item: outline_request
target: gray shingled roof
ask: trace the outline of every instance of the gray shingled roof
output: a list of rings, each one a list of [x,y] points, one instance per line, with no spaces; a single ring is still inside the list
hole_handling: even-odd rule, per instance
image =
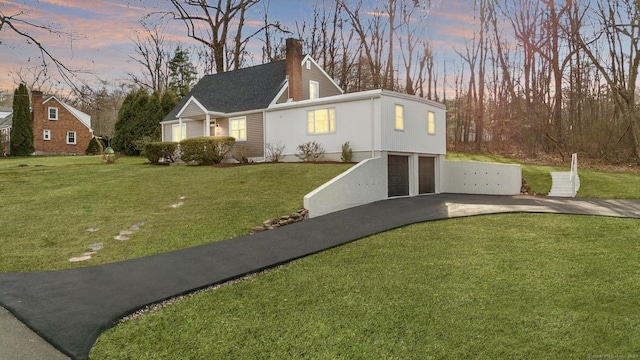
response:
[[[285,83],[286,77],[285,60],[232,71],[204,76],[167,116],[163,120],[175,120],[177,114],[192,96],[208,110],[216,112],[230,113],[267,108],[277,95]]]

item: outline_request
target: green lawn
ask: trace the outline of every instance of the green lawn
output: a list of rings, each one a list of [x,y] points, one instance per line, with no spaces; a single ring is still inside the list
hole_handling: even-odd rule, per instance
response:
[[[473,217],[419,224],[377,235],[300,260],[236,284],[199,294],[111,329],[100,337],[91,354],[92,359],[426,359],[496,359],[511,358],[534,359],[583,359],[595,354],[638,354],[640,347],[640,261],[639,248],[640,222],[635,220],[555,215],[521,215],[517,214]]]
[[[0,160],[0,189],[2,189],[0,239],[0,271],[25,271],[48,270],[94,265],[180,249],[248,234],[249,229],[269,218],[282,216],[301,208],[304,195],[349,167],[351,165],[335,164],[318,166],[313,164],[268,164],[224,168],[184,166],[149,166],[143,158],[121,158],[115,164],[105,165],[96,157],[43,157]],[[104,243],[104,248],[87,261],[72,264],[67,259],[83,255],[93,243]],[[113,240],[114,236],[138,222],[144,222],[144,226],[130,236],[130,241]],[[88,228],[100,228],[92,234]],[[171,207],[183,201],[183,206]]]
[[[90,356],[95,359],[308,358],[312,359],[429,358],[588,358],[592,356],[640,356],[640,224],[637,220],[561,215],[510,214],[472,217],[419,224],[383,233],[290,263],[236,284],[198,294],[108,330],[98,340]],[[87,266],[173,250],[242,235],[267,218],[283,215],[301,207],[303,195],[350,166],[339,164],[271,164],[226,168],[146,165],[140,158],[123,158],[113,165],[103,165],[96,157],[53,157],[0,160],[0,184],[2,191],[0,238],[0,271],[28,271]],[[579,196],[592,197],[640,198],[640,176],[580,170],[582,185]],[[545,193],[550,187],[549,171],[557,168],[523,165],[523,173],[536,193]],[[89,243],[103,242],[105,247],[88,262],[71,264],[67,259],[87,251]],[[146,223],[124,243],[112,238],[138,220]],[[450,154],[449,159],[484,160],[476,155]],[[492,157],[490,161],[507,162],[511,160]],[[86,231],[90,227],[101,228],[96,233]]]

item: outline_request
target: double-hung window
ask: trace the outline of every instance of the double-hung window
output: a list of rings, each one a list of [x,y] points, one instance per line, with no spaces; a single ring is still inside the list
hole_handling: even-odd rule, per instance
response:
[[[320,109],[312,110],[308,111],[308,128],[307,130],[308,134],[324,134],[333,133],[336,131],[335,108],[326,108],[324,109]]]
[[[51,133],[49,129],[44,129],[43,132],[43,140],[51,140]]]
[[[68,131],[67,134],[67,144],[76,144],[76,132],[74,131]]]
[[[229,119],[230,125],[230,133],[231,137],[234,137],[236,141],[245,141],[247,140],[246,117],[238,117]]]
[[[435,113],[431,111],[428,112],[427,125],[427,133],[430,135],[434,135],[436,132]]]
[[[395,121],[394,125],[396,130],[400,131],[404,131],[404,106],[396,104],[395,107]]]
[[[58,108],[56,107],[48,107],[48,120],[58,120]]]

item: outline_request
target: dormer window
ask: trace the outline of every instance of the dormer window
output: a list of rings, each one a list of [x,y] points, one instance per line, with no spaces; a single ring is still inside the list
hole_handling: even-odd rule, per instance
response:
[[[310,70],[311,68],[311,61],[309,60],[308,59],[305,63],[306,70]]]
[[[319,83],[316,81],[310,81],[309,84],[309,98],[311,99],[315,99],[319,98]]]
[[[58,120],[58,108],[56,107],[48,107],[48,120]]]

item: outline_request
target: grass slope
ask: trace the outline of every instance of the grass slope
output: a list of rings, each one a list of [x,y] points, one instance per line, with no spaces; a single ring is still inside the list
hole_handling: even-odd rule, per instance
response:
[[[265,219],[285,215],[301,208],[304,195],[349,167],[350,165],[335,164],[318,166],[311,164],[269,164],[227,168],[176,166],[150,166],[142,158],[123,158],[111,165],[103,165],[97,157],[43,157],[39,158],[8,159],[0,161],[0,184],[3,194],[0,204],[2,223],[0,227],[0,271],[27,271],[50,270],[93,265],[149,255],[245,235],[251,227],[261,224]],[[104,247],[87,262],[71,263],[67,259],[84,254],[92,243],[103,243]],[[130,236],[132,240],[120,242],[112,238],[139,221],[146,222],[142,228]],[[95,227],[101,229],[93,234],[86,229]],[[176,208],[171,207],[181,201],[185,204]]]
[[[640,224],[637,220],[551,215],[495,215],[424,223],[377,235],[297,261],[246,281],[197,295],[109,330],[101,336],[91,354],[91,359],[299,359],[348,359],[477,358],[488,359],[511,358],[586,358],[592,354],[637,354],[640,344],[640,270],[638,248]]]
[[[91,359],[309,358],[314,359],[339,358],[581,358],[604,355],[637,355],[640,350],[640,264],[638,220],[578,216],[509,214],[466,218],[420,224],[380,234],[288,264],[246,281],[199,294],[109,330],[100,337],[91,354]],[[102,165],[96,157],[55,157],[0,160],[0,185],[2,189],[0,236],[0,271],[37,271],[92,265],[168,251],[246,234],[249,228],[268,218],[286,214],[302,206],[303,195],[350,166],[344,165],[279,164],[226,168],[145,165],[140,158],[122,158],[114,165]],[[640,198],[640,175],[580,170],[582,185],[579,197]],[[551,185],[549,172],[559,168],[523,164],[523,175],[536,193],[547,193]],[[87,250],[89,244],[103,242],[106,247],[86,263],[72,264],[66,260]],[[141,220],[146,224],[124,243],[112,239],[119,231]],[[504,158],[450,153],[449,159],[514,162]],[[91,227],[101,228],[96,234],[86,231]],[[181,200],[185,205],[173,208]]]

